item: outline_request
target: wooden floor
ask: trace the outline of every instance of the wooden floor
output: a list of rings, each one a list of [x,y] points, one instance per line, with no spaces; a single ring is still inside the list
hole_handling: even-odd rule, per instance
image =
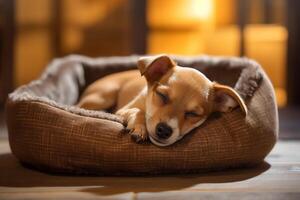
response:
[[[296,199],[300,199],[300,141],[280,141],[262,165],[253,169],[244,169],[212,173],[183,176],[145,177],[83,177],[61,176],[50,175],[22,167],[10,152],[10,149],[6,137],[0,140],[0,199],[10,200],[11,199],[119,199],[208,199]]]

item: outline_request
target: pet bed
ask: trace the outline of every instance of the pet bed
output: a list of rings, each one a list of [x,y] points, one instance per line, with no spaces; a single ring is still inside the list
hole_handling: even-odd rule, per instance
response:
[[[246,58],[229,58],[204,56],[194,57],[173,56],[179,65],[198,69],[208,76],[212,80],[234,87],[245,101],[249,111],[246,118],[240,109],[236,109],[229,113],[221,114],[213,114],[202,126],[197,128],[178,142],[168,147],[159,147],[147,142],[143,144],[137,144],[133,142],[128,134],[121,133],[124,127],[121,120],[118,116],[101,111],[88,111],[74,106],[85,87],[97,79],[108,74],[136,68],[137,56],[119,57],[105,57],[94,59],[81,56],[73,55],[67,57],[56,59],[50,63],[39,79],[20,87],[10,94],[6,106],[10,147],[13,153],[21,162],[43,171],[55,173],[84,174],[113,175],[132,175],[200,172],[255,165],[261,163],[275,144],[278,132],[278,119],[277,108],[272,85],[262,68],[255,62]]]

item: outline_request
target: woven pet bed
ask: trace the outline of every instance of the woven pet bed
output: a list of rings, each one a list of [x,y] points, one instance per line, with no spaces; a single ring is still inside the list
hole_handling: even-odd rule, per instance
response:
[[[23,163],[28,164],[40,170],[55,173],[95,174],[104,175],[132,175],[200,172],[229,168],[255,165],[261,163],[276,142],[278,131],[278,117],[273,88],[268,78],[260,66],[254,61],[244,58],[194,57],[174,57],[179,65],[198,69],[204,73],[212,80],[234,87],[245,101],[249,111],[246,119],[240,109],[235,109],[231,113],[221,114],[213,114],[202,126],[197,128],[178,142],[168,147],[159,147],[148,142],[144,144],[137,144],[133,142],[128,134],[122,133],[123,127],[122,120],[115,115],[99,111],[89,111],[73,106],[86,86],[99,78],[112,73],[136,68],[137,56],[100,58],[95,59],[79,56],[69,56],[64,58],[54,60],[47,68],[39,79],[17,89],[10,94],[6,105],[9,140],[13,154]]]

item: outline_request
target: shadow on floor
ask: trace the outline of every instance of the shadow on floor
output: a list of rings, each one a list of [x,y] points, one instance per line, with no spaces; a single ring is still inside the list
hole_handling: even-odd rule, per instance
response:
[[[221,172],[213,172],[201,174],[164,176],[146,177],[102,177],[80,176],[69,176],[53,175],[44,173],[23,167],[12,154],[9,153],[0,155],[0,186],[17,187],[75,187],[86,186],[83,188],[79,188],[80,191],[101,195],[110,195],[131,192],[160,192],[174,190],[178,190],[194,186],[194,185],[208,183],[222,183],[240,181],[254,177],[266,171],[270,168],[269,164],[265,162],[254,168],[229,170]]]

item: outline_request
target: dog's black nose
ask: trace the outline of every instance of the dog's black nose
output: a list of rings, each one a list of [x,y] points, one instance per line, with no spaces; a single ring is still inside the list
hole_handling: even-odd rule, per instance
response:
[[[171,127],[165,123],[161,122],[157,124],[156,129],[156,134],[159,138],[164,139],[166,139],[170,137],[173,131]]]

